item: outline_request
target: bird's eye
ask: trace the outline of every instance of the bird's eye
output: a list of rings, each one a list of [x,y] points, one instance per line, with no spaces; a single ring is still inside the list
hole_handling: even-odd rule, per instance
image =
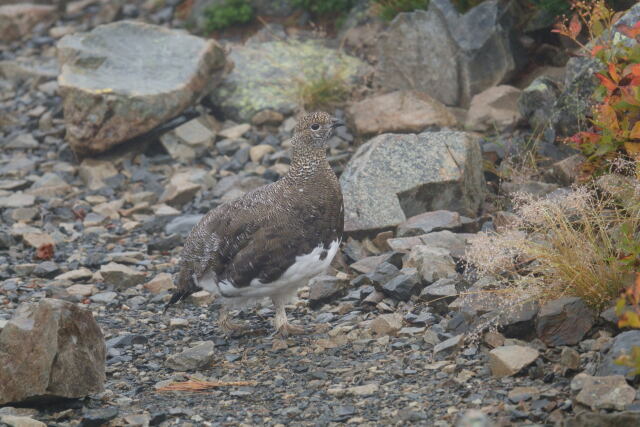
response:
[[[320,125],[316,123],[317,124],[313,124],[310,126],[311,130],[315,131],[319,130],[320,126]]]

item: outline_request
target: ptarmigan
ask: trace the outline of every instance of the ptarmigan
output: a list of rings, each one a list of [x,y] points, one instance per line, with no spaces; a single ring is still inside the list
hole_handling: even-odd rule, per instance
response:
[[[344,217],[343,201],[339,183],[326,158],[326,144],[334,129],[343,124],[324,112],[314,112],[301,117],[294,130],[290,170],[280,180],[247,193],[242,197],[219,206],[206,214],[190,233],[184,245],[177,282],[177,288],[166,307],[201,289],[213,292],[223,302],[218,323],[227,333],[243,327],[232,322],[229,316],[229,307],[265,297],[271,297],[276,309],[274,327],[281,336],[303,333],[305,329],[289,324],[284,306],[301,286],[327,269],[338,250],[342,238]]]

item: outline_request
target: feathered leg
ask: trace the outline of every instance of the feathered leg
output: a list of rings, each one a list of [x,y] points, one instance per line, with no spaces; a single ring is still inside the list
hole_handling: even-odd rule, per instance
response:
[[[286,297],[278,296],[273,296],[271,298],[275,306],[276,311],[274,319],[274,326],[276,330],[276,334],[282,337],[286,337],[290,335],[298,335],[311,332],[303,327],[291,325],[288,321],[285,307],[287,299]]]
[[[247,330],[247,326],[243,324],[235,322],[231,319],[230,312],[229,308],[223,304],[220,309],[218,320],[219,327],[221,328],[226,335],[236,335],[241,333]]]

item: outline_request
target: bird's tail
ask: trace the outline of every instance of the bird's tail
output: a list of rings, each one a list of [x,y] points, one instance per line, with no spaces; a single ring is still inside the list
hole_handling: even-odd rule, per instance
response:
[[[178,284],[177,288],[173,290],[172,295],[170,299],[163,309],[164,314],[170,306],[185,299],[192,294],[202,289],[197,286],[194,279],[192,274],[186,269],[181,269],[181,270],[178,276]]]

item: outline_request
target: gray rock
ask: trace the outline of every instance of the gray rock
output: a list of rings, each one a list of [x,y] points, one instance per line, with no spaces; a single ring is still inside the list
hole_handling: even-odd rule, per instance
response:
[[[106,304],[113,302],[117,298],[118,294],[117,293],[112,291],[107,291],[109,292],[102,292],[91,296],[90,299],[93,302],[99,303]]]
[[[36,304],[25,303],[19,306],[14,316],[0,332],[0,405],[12,402],[20,402],[46,397],[80,398],[92,393],[102,392],[105,379],[105,362],[106,348],[101,330],[90,311],[83,309],[72,303],[60,300],[44,299]]]
[[[145,273],[131,268],[125,265],[111,262],[101,267],[100,272],[105,282],[113,286],[120,291],[142,283],[146,280],[146,275]]]
[[[636,392],[634,388],[628,385],[625,379],[622,375],[618,375],[594,377],[584,373],[580,373],[573,378],[571,385],[572,390],[580,390],[574,400],[579,403],[589,407],[593,410],[607,409],[624,410],[626,406],[632,403],[635,398]]]
[[[311,83],[323,77],[329,78],[336,76],[349,84],[358,82],[369,71],[369,67],[358,59],[325,47],[316,41],[296,42],[273,41],[259,44],[252,44],[234,47],[228,56],[236,64],[233,70],[213,93],[211,100],[228,117],[236,121],[249,122],[255,114],[264,109],[270,109],[286,115],[292,114],[299,104],[299,82]]]
[[[427,286],[420,292],[420,297],[428,302],[429,306],[433,307],[434,311],[441,314],[448,312],[448,305],[455,300],[458,295],[458,291],[456,287],[457,279],[453,278],[442,278]]]
[[[416,268],[421,278],[425,283],[430,284],[436,282],[437,280],[452,277],[456,275],[456,265],[453,259],[447,250],[442,248],[423,245],[414,246],[404,264],[405,267],[411,267]]]
[[[525,181],[523,182],[506,182],[502,183],[502,189],[506,194],[523,193],[532,195],[537,197],[541,197],[553,192],[559,188],[559,185],[535,181]]]
[[[565,77],[564,88],[554,105],[551,111],[551,121],[555,130],[557,135],[564,136],[572,135],[582,129],[587,127],[586,117],[588,116],[594,102],[592,96],[595,89],[598,85],[598,81],[595,76],[595,72],[599,71],[602,67],[599,61],[590,57],[575,57],[570,59],[566,66],[567,70]]]
[[[192,228],[201,220],[204,215],[197,214],[193,215],[183,215],[175,218],[170,221],[165,227],[165,232],[167,235],[176,234],[176,233],[184,236],[188,235]]]
[[[393,278],[383,285],[381,289],[384,294],[399,301],[408,301],[413,295],[417,295],[420,291],[422,287],[422,284],[417,270],[413,268],[403,268],[396,277]]]
[[[13,60],[0,61],[0,75],[13,82],[17,83],[28,79],[39,78],[46,80],[58,78],[58,64],[56,58],[44,57],[19,57]]]
[[[470,134],[462,132],[441,131],[410,135],[386,134],[376,137],[359,147],[340,178],[345,203],[345,232],[370,231],[399,225],[409,217],[425,212],[443,209],[459,212],[471,216],[475,215],[484,198],[485,186],[482,170],[480,147],[476,138]]]
[[[575,297],[564,297],[552,301],[541,307],[538,316],[536,323],[536,332],[539,338],[546,344],[550,346],[576,345],[591,328],[595,322],[595,313],[586,305],[582,299]]]
[[[347,290],[348,281],[344,279],[340,279],[334,276],[322,275],[310,280],[309,285],[310,289],[309,296],[309,304],[311,308],[315,308],[339,298],[345,295]]]
[[[614,338],[612,345],[607,354],[601,359],[596,371],[596,375],[600,376],[615,375],[620,375],[625,376],[631,380],[634,376],[631,368],[615,364],[616,359],[623,354],[631,354],[631,349],[635,346],[640,346],[640,330],[629,330],[621,333]]]
[[[390,280],[395,277],[399,274],[399,269],[394,265],[389,262],[381,262],[372,272],[367,274],[368,283],[373,285],[379,289],[386,283]]]
[[[171,369],[178,371],[184,371],[195,370],[203,368],[211,363],[214,359],[214,343],[211,341],[205,341],[180,353],[168,357],[165,364]]]
[[[527,302],[523,304],[513,307],[508,310],[500,310],[500,316],[499,320],[500,330],[505,337],[510,338],[522,339],[528,341],[534,338],[536,334],[535,329],[535,325],[536,317],[539,310],[538,302]]]
[[[464,334],[460,334],[439,343],[435,345],[433,351],[434,355],[440,353],[445,354],[449,354],[461,347],[464,341]]]
[[[542,132],[546,128],[551,125],[552,109],[557,100],[560,90],[557,83],[553,80],[544,76],[537,78],[522,91],[518,103],[518,107],[523,119],[527,121],[532,129],[538,132]]]
[[[387,89],[410,89],[423,91],[447,105],[467,105],[473,95],[505,81],[517,69],[516,58],[512,50],[514,44],[511,36],[512,18],[496,0],[486,1],[461,16],[448,0],[432,0],[427,11],[418,10],[410,13],[400,13],[391,23],[388,30],[378,39],[378,51],[379,59],[376,76],[380,85]]]
[[[101,152],[123,141],[148,131],[178,114],[201,97],[207,94],[220,79],[227,65],[223,49],[213,40],[204,40],[181,31],[176,31],[139,22],[121,21],[96,27],[90,33],[78,33],[66,36],[59,41],[57,47],[61,70],[58,80],[63,101],[64,115],[68,139],[74,151],[84,154]]]
[[[449,230],[457,230],[462,227],[462,222],[460,213],[443,210],[437,210],[439,211],[427,212],[411,217],[397,227],[397,236],[401,237],[423,235],[434,231]]]

